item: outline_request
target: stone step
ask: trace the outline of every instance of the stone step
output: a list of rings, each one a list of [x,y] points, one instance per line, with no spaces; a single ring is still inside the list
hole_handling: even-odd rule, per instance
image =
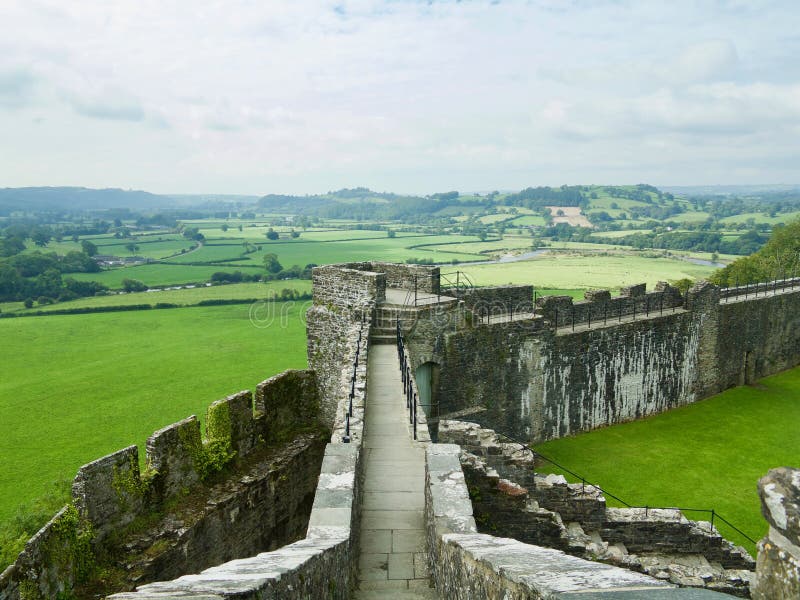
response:
[[[371,334],[370,337],[370,343],[374,345],[383,345],[396,344],[397,339],[395,334],[385,335],[379,335]]]

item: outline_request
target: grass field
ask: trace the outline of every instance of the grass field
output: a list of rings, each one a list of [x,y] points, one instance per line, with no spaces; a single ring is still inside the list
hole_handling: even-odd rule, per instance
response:
[[[742,223],[746,223],[748,219],[752,219],[756,224],[767,223],[771,225],[775,225],[781,223],[785,224],[800,217],[800,211],[794,211],[796,212],[778,213],[775,217],[771,217],[762,213],[746,213],[723,218],[719,221],[725,224]]]
[[[500,254],[504,250],[518,250],[522,249],[527,250],[531,250],[531,238],[522,236],[506,236],[500,240],[462,242],[458,244],[458,238],[453,238],[454,243],[423,246],[427,250],[438,251],[446,253],[464,253],[479,256],[471,258],[473,260],[484,259],[489,258],[486,256],[480,257],[480,254]]]
[[[487,265],[460,265],[459,269],[467,274],[475,285],[483,286],[513,283],[529,283],[538,287],[568,289],[605,288],[617,289],[622,286],[646,282],[650,290],[659,281],[675,280],[687,277],[697,278],[709,275],[715,269],[671,258],[646,258],[635,255],[596,255],[586,256],[548,253],[537,258],[518,262]]]
[[[0,454],[4,457],[0,474],[0,523],[10,517],[17,505],[42,495],[54,480],[74,477],[78,466],[136,442],[142,447],[151,432],[194,413],[203,418],[208,403],[242,389],[253,389],[256,383],[287,368],[305,368],[305,327],[300,315],[301,303],[277,303],[276,309],[292,307],[283,323],[279,312],[269,328],[254,327],[249,318],[249,305],[0,320],[0,362],[6,375],[0,381]]]
[[[121,289],[123,279],[127,278],[141,281],[149,286],[181,285],[187,283],[208,281],[213,273],[220,271],[232,272],[238,270],[248,274],[264,274],[264,267],[255,261],[252,266],[235,265],[219,266],[201,266],[179,265],[147,264],[113,269],[96,273],[73,273],[67,275],[77,280],[90,281],[97,281],[106,285],[113,289]]]
[[[509,225],[514,226],[529,226],[531,225],[544,226],[545,224],[544,218],[538,215],[524,215],[513,219],[514,220],[509,221]]]
[[[653,417],[537,445],[543,454],[634,505],[713,508],[756,541],[766,532],[767,526],[761,515],[756,483],[770,468],[785,465],[797,465],[800,460],[800,401],[800,367],[759,381],[757,385],[732,389],[709,399]],[[720,528],[722,533],[737,543],[746,543],[723,524]],[[687,512],[689,518],[706,520],[708,516]],[[539,470],[546,472],[553,468],[545,464]],[[753,544],[744,544],[753,553]]]
[[[4,303],[0,304],[0,309],[4,313],[20,313],[78,308],[92,308],[110,306],[126,306],[142,304],[170,303],[185,306],[195,305],[204,300],[266,299],[274,297],[284,289],[293,289],[301,293],[311,293],[311,280],[287,280],[278,281],[207,286],[175,290],[168,289],[144,292],[82,298],[50,305],[36,306],[29,310],[25,309],[22,302]]]

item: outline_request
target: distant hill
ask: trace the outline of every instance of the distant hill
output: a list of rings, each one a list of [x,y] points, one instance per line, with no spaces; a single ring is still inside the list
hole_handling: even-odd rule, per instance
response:
[[[765,184],[763,185],[717,185],[695,186],[660,186],[660,189],[681,196],[708,196],[721,195],[748,196],[766,194],[770,194],[778,192],[787,192],[800,191],[800,184]]]
[[[145,209],[168,208],[175,203],[169,198],[142,191],[131,191],[119,189],[92,189],[80,187],[27,187],[25,188],[0,188],[0,214],[8,214],[15,211],[38,211],[89,210],[122,208]]]

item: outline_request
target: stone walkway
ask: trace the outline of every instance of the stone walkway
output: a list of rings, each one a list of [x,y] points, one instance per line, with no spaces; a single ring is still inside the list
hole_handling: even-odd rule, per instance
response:
[[[427,568],[424,523],[424,449],[413,445],[410,435],[395,345],[371,345],[369,352],[366,413],[363,444],[365,476],[360,538],[359,589],[353,597],[358,600],[369,600],[383,598],[413,598],[434,599],[438,597],[430,585]]]

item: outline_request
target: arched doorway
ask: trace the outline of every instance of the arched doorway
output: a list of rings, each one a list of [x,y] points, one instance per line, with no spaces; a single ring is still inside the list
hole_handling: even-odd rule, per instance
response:
[[[415,369],[415,377],[419,394],[419,401],[428,421],[428,427],[433,440],[437,438],[439,410],[438,394],[440,367],[437,363],[431,362],[426,362]]]

